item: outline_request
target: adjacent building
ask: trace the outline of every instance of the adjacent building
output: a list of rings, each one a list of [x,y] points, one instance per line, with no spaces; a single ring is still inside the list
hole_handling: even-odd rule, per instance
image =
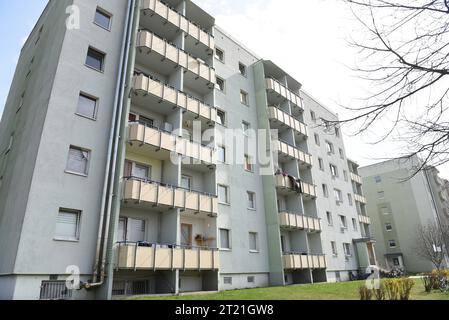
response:
[[[341,131],[324,120],[336,120],[337,116],[304,91],[301,84],[273,62],[260,58],[215,25],[215,19],[189,0],[96,0],[50,0],[40,19],[23,47],[0,127],[0,299],[109,299],[115,296],[206,291],[347,280],[350,272],[362,271],[377,262],[357,164],[347,159]],[[80,290],[66,289],[67,275],[80,276]]]
[[[447,225],[448,217],[448,204],[447,181],[438,176],[438,170],[432,167],[428,167],[416,173],[416,170],[422,166],[422,162],[417,156],[410,159],[392,160],[361,168],[359,172],[363,177],[364,190],[367,201],[367,213],[371,220],[376,241],[376,253],[378,260],[379,266],[386,269],[401,268],[408,272],[428,272],[434,268],[433,264],[418,255],[418,236],[419,228],[430,224]]]

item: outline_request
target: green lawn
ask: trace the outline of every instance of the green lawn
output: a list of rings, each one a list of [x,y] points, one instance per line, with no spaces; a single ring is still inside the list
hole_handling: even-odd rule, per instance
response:
[[[131,299],[142,300],[358,300],[358,289],[363,282],[341,282],[332,284],[328,283],[309,285],[279,287],[226,291],[217,293],[196,295],[175,296],[151,297],[136,297]],[[412,292],[412,300],[449,300],[449,293],[445,294],[435,291],[429,294],[425,293],[421,279],[415,279],[415,285]]]

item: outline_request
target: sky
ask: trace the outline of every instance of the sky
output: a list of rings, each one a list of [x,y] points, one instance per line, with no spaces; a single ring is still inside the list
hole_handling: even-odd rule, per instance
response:
[[[368,84],[360,80],[350,68],[358,62],[358,57],[356,50],[348,45],[348,40],[354,32],[360,32],[360,26],[342,2],[337,0],[220,0],[194,0],[197,4],[216,18],[216,24],[263,59],[271,60],[285,70],[293,77],[303,84],[303,89],[342,118],[349,114],[342,108],[341,104],[349,104],[366,95],[369,90]],[[0,115],[2,113],[22,45],[33,27],[48,0],[35,0],[13,1],[0,0],[0,31],[3,35],[0,56]],[[398,155],[398,144],[391,141],[376,145],[370,144],[376,134],[372,132],[362,136],[353,136],[349,134],[355,131],[354,127],[344,127],[346,151],[349,157],[362,165],[367,165]],[[449,164],[439,168],[442,176],[449,179]],[[17,12],[21,12],[21,18],[17,19]]]

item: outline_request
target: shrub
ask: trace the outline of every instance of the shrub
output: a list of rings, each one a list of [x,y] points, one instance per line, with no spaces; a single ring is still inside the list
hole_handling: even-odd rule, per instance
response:
[[[389,300],[399,300],[400,295],[399,293],[400,289],[399,288],[399,284],[398,279],[386,279],[384,282],[385,290]]]
[[[378,289],[373,289],[373,294],[377,301],[378,300],[385,300],[386,296],[385,285],[384,287],[383,283],[380,283],[380,285]]]
[[[432,275],[430,274],[425,274],[424,276],[423,274],[422,280],[424,285],[425,291],[426,293],[430,293],[432,290],[434,286],[434,279]]]
[[[403,279],[398,279],[399,285],[399,290],[400,300],[409,300],[411,293],[411,291],[413,287],[415,284],[414,280],[409,278],[401,278]]]
[[[359,287],[359,292],[360,300],[371,300],[372,298],[373,292],[364,285]]]

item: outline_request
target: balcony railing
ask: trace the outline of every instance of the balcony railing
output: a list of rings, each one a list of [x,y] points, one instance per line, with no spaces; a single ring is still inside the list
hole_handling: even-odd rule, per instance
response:
[[[219,254],[218,249],[204,248],[185,247],[173,245],[147,244],[143,245],[140,243],[120,242],[115,246],[116,254],[116,269],[139,270],[150,270],[154,271],[159,270],[219,270]]]
[[[275,175],[275,181],[276,187],[283,189],[288,189],[292,191],[296,191],[291,180],[288,176],[279,175]],[[300,184],[301,184],[302,194],[306,196],[309,196],[313,198],[316,198],[317,194],[317,187],[308,183],[301,181]]]
[[[163,184],[149,180],[145,180],[133,177],[127,177],[124,181],[123,201],[135,201],[139,203],[145,203],[152,204],[156,206],[163,206],[196,212],[208,214],[215,216],[218,214],[218,200],[216,196],[211,194],[190,190],[179,187]]]
[[[158,150],[165,150],[169,152],[173,152],[183,156],[202,161],[207,164],[216,164],[216,149],[197,143],[161,130],[157,128],[151,127],[135,122],[129,124],[129,134],[128,139],[130,143],[136,142],[142,145],[150,145],[154,147]]]
[[[284,269],[292,270],[303,269],[327,269],[327,264],[325,255],[315,255],[296,253],[287,253],[283,255],[283,259]]]
[[[137,40],[137,48],[143,50],[147,49],[149,53],[154,52],[160,55],[162,59],[166,59],[171,62],[174,66],[180,66],[196,75],[196,77],[201,78],[211,85],[211,88],[213,88],[212,84],[215,84],[216,80],[215,74],[215,70],[202,61],[194,57],[150,32],[146,31],[140,31]]]
[[[283,211],[279,215],[279,220],[281,227],[291,228],[296,229],[309,230],[312,232],[318,232],[322,231],[320,219],[309,217],[302,215]]]
[[[367,224],[371,224],[371,222],[370,217],[362,215],[358,215],[359,219],[359,222],[362,223]]]
[[[280,122],[296,131],[296,132],[305,136],[307,136],[307,129],[306,125],[297,119],[290,115],[273,106],[268,107],[269,119],[273,119]]]
[[[178,29],[183,31],[189,36],[196,40],[196,43],[205,46],[209,50],[214,50],[215,46],[214,39],[213,35],[212,35],[195,24],[189,21],[186,17],[172,9],[162,2],[158,0],[143,0],[142,10],[148,10],[155,13]]]
[[[152,78],[152,77],[141,74],[134,76],[133,86],[134,92],[142,92],[154,96],[162,101],[185,110],[210,121],[216,122],[217,118],[217,110],[214,108],[192,97],[185,93],[165,85],[159,81]]]
[[[356,193],[354,196],[356,201],[360,202],[361,203],[366,204],[367,202],[366,197],[363,196]]]
[[[284,98],[288,100],[292,103],[298,107],[303,110],[303,105],[301,97],[297,94],[291,91],[278,81],[272,78],[267,78],[266,81],[267,90],[271,90],[282,96]]]
[[[362,177],[352,172],[350,174],[351,180],[359,184],[362,184],[363,182]]]
[[[278,151],[283,154],[299,161],[307,165],[312,166],[312,156],[309,154],[302,151],[296,147],[283,141],[279,140],[277,141],[276,142]]]

